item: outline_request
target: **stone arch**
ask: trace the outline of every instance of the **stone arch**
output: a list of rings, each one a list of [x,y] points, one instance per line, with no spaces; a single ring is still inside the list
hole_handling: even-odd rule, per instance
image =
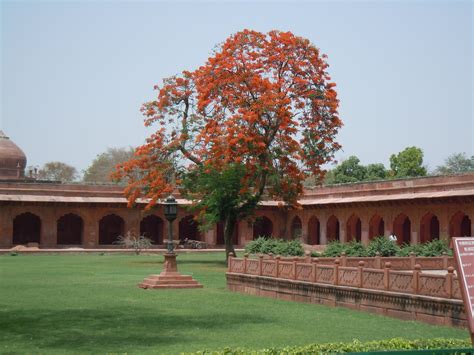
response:
[[[143,218],[140,222],[140,235],[144,236],[147,238],[151,239],[154,244],[163,244],[164,225],[163,220],[159,217],[155,215],[151,214]]]
[[[361,240],[361,220],[357,215],[353,214],[347,221],[346,226],[346,241],[348,242],[354,240],[360,242]]]
[[[308,244],[313,245],[320,244],[320,223],[317,217],[313,216],[309,219],[308,224]]]
[[[468,215],[461,211],[459,211],[453,215],[450,221],[449,226],[449,231],[450,237],[457,237],[470,236],[472,235],[471,224],[471,220]]]
[[[425,243],[437,239],[439,239],[440,235],[440,231],[439,222],[437,216],[430,212],[423,216],[420,222],[420,243]]]
[[[41,218],[34,214],[29,212],[25,212],[16,216],[13,221],[13,244],[40,243],[41,235]]]
[[[111,245],[117,240],[118,236],[124,236],[124,222],[123,218],[115,214],[110,214],[103,217],[99,222],[99,245]]]
[[[393,232],[397,238],[397,243],[401,245],[401,244],[405,243],[406,244],[410,244],[411,242],[411,222],[407,215],[400,213],[395,219],[393,223]]]
[[[185,240],[186,238],[190,240],[196,240],[200,241],[201,239],[201,234],[199,230],[199,223],[195,220],[193,215],[189,215],[184,217],[179,221],[179,239],[181,240]]]
[[[225,245],[224,236],[224,224],[223,222],[219,222],[216,226],[216,244],[219,245]],[[238,245],[239,241],[238,240],[238,232],[239,234],[238,226],[238,222],[236,222],[234,226],[234,231],[232,237],[233,243],[234,245]]]
[[[385,228],[385,224],[383,218],[377,214],[376,214],[370,219],[369,224],[369,238],[370,240],[378,236],[383,236],[385,232],[384,230]]]
[[[68,213],[60,217],[57,221],[57,244],[62,245],[81,245],[83,237],[83,228],[84,224],[82,218],[76,214],[72,213]]]
[[[253,225],[253,239],[255,239],[261,236],[270,237],[272,236],[273,232],[273,223],[269,218],[265,216],[261,216],[256,219]]]
[[[327,241],[329,242],[337,240],[338,241],[340,240],[339,229],[339,221],[336,216],[333,215],[328,218],[326,232],[327,237]]]
[[[301,217],[295,216],[292,221],[291,226],[291,239],[297,239],[301,237],[302,235],[302,222],[300,218]]]

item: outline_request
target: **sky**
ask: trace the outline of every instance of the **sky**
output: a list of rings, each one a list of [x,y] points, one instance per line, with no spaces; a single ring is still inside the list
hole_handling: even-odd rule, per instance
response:
[[[275,29],[285,31],[307,38],[328,56],[330,75],[337,84],[341,120],[345,123],[337,138],[344,148],[337,155],[338,161],[356,154],[364,164],[382,162],[388,167],[389,156],[411,145],[423,148],[426,166],[433,169],[452,153],[463,152],[474,155],[473,80],[473,3],[469,1],[242,1],[238,2],[172,1],[0,1],[0,82],[0,127],[28,156],[28,165],[40,166],[49,161],[62,161],[82,170],[86,169],[95,157],[109,148],[141,145],[154,130],[144,127],[140,106],[154,97],[153,85],[162,83],[162,79],[203,65],[215,46],[232,34],[245,28],[265,32]]]

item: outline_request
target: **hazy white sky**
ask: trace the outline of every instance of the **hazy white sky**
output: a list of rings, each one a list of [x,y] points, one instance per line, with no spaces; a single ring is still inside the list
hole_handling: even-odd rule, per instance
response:
[[[96,156],[108,147],[139,145],[152,130],[143,128],[140,104],[154,97],[153,84],[185,69],[191,70],[204,63],[214,46],[233,33],[246,28],[267,32],[272,29],[287,30],[309,39],[327,55],[332,77],[336,82],[340,103],[340,115],[345,124],[338,137],[343,146],[338,158],[356,155],[365,163],[382,162],[388,165],[389,155],[414,144],[424,149],[427,166],[434,168],[453,152],[474,153],[473,92],[473,5],[471,1],[304,1],[253,2],[75,1],[0,1],[1,21],[1,127],[27,154],[28,164],[41,165],[49,161],[62,161],[84,170]]]

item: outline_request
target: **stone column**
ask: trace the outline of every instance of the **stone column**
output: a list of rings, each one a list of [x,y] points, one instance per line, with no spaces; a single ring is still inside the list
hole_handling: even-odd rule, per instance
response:
[[[440,239],[450,240],[449,239],[449,215],[448,210],[439,210],[437,217],[438,217],[439,225]]]
[[[340,242],[345,243],[346,241],[346,221],[343,219],[339,219],[339,238]]]
[[[140,223],[141,219],[140,216],[140,211],[138,210],[130,210],[126,211],[128,212],[124,217],[124,236],[125,234],[126,236],[129,231],[132,235],[138,236],[140,232]]]
[[[57,228],[56,219],[54,213],[50,209],[46,209],[46,210],[41,216],[41,227],[40,246],[44,248],[53,248],[57,246]]]
[[[94,213],[91,213],[91,216],[86,216],[84,220],[83,237],[83,243],[82,243],[84,248],[96,248],[99,243],[99,220],[94,217]]]
[[[205,232],[204,233],[204,240],[208,245],[209,246],[215,246],[216,244],[216,226],[213,226],[215,227],[210,229]]]
[[[5,211],[5,207],[4,206],[2,213],[0,213],[0,248],[9,248],[12,246],[13,238],[13,220],[10,211]]]
[[[301,237],[302,242],[308,244],[308,221],[310,221],[306,218],[300,217],[301,219],[302,224]]]
[[[369,222],[365,219],[366,220],[361,219],[361,240],[363,245],[368,245],[369,243]]]
[[[322,245],[326,245],[327,243],[327,220],[326,216],[321,216],[320,223],[320,244]]]

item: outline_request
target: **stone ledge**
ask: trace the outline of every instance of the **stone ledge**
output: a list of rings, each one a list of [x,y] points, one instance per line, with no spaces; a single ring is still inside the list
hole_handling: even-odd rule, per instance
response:
[[[464,311],[464,306],[461,300],[408,294],[379,290],[361,289],[352,287],[313,283],[291,280],[275,279],[270,277],[230,273],[226,273],[228,290],[237,292],[286,300],[345,307],[406,320],[415,320],[437,325],[444,325],[460,327],[467,327],[466,315]]]

